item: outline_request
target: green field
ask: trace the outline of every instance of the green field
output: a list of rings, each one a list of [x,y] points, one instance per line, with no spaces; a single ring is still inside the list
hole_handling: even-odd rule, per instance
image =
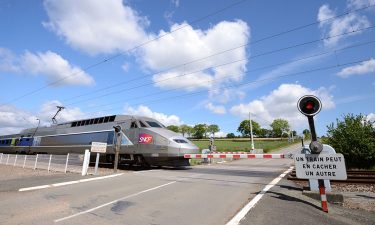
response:
[[[215,143],[217,150],[218,151],[225,152],[248,151],[250,151],[251,147],[251,145],[249,139],[215,139]],[[255,140],[254,143],[255,149],[263,149],[264,152],[270,152],[281,148],[299,142],[296,140],[292,143],[288,142],[288,140]],[[192,142],[198,146],[201,150],[204,149],[208,149],[209,144],[209,140],[205,139],[203,140],[192,140]]]

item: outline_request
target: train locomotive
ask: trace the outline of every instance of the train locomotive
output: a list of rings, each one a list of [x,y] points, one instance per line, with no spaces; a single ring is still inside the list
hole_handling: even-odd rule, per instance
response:
[[[122,163],[144,165],[167,166],[179,167],[180,166],[189,166],[189,160],[184,158],[184,154],[198,153],[198,147],[181,135],[169,130],[162,124],[156,120],[151,118],[139,116],[125,115],[113,115],[109,116],[79,120],[56,124],[49,126],[25,129],[18,134],[0,136],[0,153],[38,154],[58,154],[77,153],[82,154],[86,149],[90,149],[92,142],[103,142],[107,143],[106,153],[103,157],[108,162],[113,162],[114,158],[115,126],[120,126],[122,131],[122,140],[120,149],[119,162]]]

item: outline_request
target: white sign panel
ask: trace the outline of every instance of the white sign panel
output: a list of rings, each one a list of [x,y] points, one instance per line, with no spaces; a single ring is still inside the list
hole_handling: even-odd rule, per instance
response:
[[[346,180],[347,178],[344,155],[340,154],[295,154],[294,157],[297,178],[308,179],[317,179],[338,180]]]
[[[91,152],[102,153],[106,153],[107,143],[99,142],[92,142],[91,148]]]

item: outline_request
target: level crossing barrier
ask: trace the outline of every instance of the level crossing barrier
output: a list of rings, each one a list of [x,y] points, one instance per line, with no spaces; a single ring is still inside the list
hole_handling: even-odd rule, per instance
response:
[[[208,154],[186,154],[185,153],[184,158],[193,159],[202,159],[206,158],[221,159],[268,159],[283,159],[285,158],[289,159],[293,159],[293,155],[292,153],[282,154],[262,154],[242,153],[210,153]]]

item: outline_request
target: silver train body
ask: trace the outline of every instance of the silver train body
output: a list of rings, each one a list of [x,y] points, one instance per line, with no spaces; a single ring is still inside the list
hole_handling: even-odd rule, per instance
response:
[[[108,116],[68,122],[50,126],[51,127],[43,127],[26,129],[18,134],[0,136],[0,153],[12,153],[31,154],[42,153],[51,154],[84,153],[85,149],[91,149],[91,142],[103,142],[107,143],[106,155],[104,154],[106,162],[113,162],[115,153],[114,146],[115,139],[114,126],[121,126],[123,133],[119,159],[120,163],[163,166],[189,166],[189,160],[184,158],[184,154],[194,153],[198,153],[198,147],[188,140],[179,134],[166,129],[162,124],[155,120],[147,117],[123,115]]]

